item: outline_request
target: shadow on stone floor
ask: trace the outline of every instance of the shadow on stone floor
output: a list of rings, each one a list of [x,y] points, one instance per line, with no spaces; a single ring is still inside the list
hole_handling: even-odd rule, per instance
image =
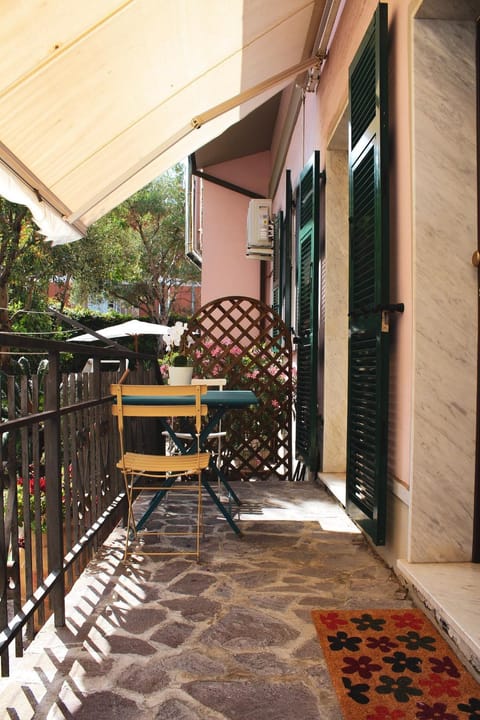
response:
[[[340,720],[341,716],[310,616],[311,609],[330,608],[412,607],[406,592],[329,494],[315,483],[265,482],[238,484],[242,505],[238,520],[244,538],[238,539],[207,498],[205,502],[205,532],[200,563],[182,558],[135,557],[123,563],[123,529],[115,530],[72,590],[67,600],[67,626],[55,629],[50,620],[35,639],[22,660],[15,663],[12,677],[1,680],[0,716],[16,720],[68,718],[106,720],[119,716],[124,720],[245,720],[252,717],[261,720]]]

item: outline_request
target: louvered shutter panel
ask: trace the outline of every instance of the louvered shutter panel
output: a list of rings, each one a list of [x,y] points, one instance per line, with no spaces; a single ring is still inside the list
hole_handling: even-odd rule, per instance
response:
[[[292,328],[292,275],[293,271],[292,262],[292,220],[293,198],[291,179],[291,172],[287,169],[286,174],[285,213],[283,234],[284,240],[284,265],[282,293],[284,300],[284,319],[285,323],[288,328]]]
[[[316,151],[310,162],[302,172],[298,189],[297,204],[297,246],[297,334],[298,338],[297,357],[296,431],[296,458],[313,471],[318,469],[318,451],[317,428],[318,411],[317,403],[318,321],[319,244],[319,208],[320,158]]]
[[[350,267],[349,312],[350,323],[347,446],[347,511],[368,533],[376,544],[385,544],[385,531],[387,471],[388,359],[389,344],[388,315],[381,310],[389,303],[388,167],[387,163],[388,137],[387,106],[387,5],[381,2],[350,68],[349,79],[350,89],[349,191],[350,197]]]

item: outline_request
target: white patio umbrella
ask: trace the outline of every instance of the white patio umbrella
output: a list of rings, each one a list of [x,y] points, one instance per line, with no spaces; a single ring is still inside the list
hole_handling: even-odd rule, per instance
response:
[[[135,338],[135,349],[137,350],[139,335],[164,335],[170,332],[169,326],[146,322],[134,319],[96,331],[92,331],[96,334],[87,333],[68,339],[68,341],[83,342],[90,342],[98,340],[100,336],[106,339],[110,339],[130,336]]]

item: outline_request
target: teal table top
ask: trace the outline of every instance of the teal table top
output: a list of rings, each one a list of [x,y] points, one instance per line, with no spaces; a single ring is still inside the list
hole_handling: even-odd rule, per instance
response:
[[[246,407],[250,405],[257,405],[259,401],[254,392],[249,390],[208,390],[202,397],[202,403],[212,408],[222,407],[229,408],[235,408]],[[191,404],[193,401],[193,396],[164,396],[150,397],[138,395],[140,396],[130,396],[123,399],[124,405],[174,405]]]

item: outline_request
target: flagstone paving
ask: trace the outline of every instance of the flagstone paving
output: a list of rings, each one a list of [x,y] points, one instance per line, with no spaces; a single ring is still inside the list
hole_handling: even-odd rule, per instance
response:
[[[67,627],[55,629],[51,618],[19,661],[15,661],[11,677],[0,680],[0,717],[17,720],[73,718],[79,720],[299,720],[342,720],[310,615],[311,609],[412,607],[405,590],[326,490],[315,482],[291,483],[272,481],[235,484],[243,505],[238,523],[244,535],[239,539],[205,499],[206,530],[200,563],[185,558],[135,557],[126,563],[122,562],[124,530],[116,529],[67,598]]]

